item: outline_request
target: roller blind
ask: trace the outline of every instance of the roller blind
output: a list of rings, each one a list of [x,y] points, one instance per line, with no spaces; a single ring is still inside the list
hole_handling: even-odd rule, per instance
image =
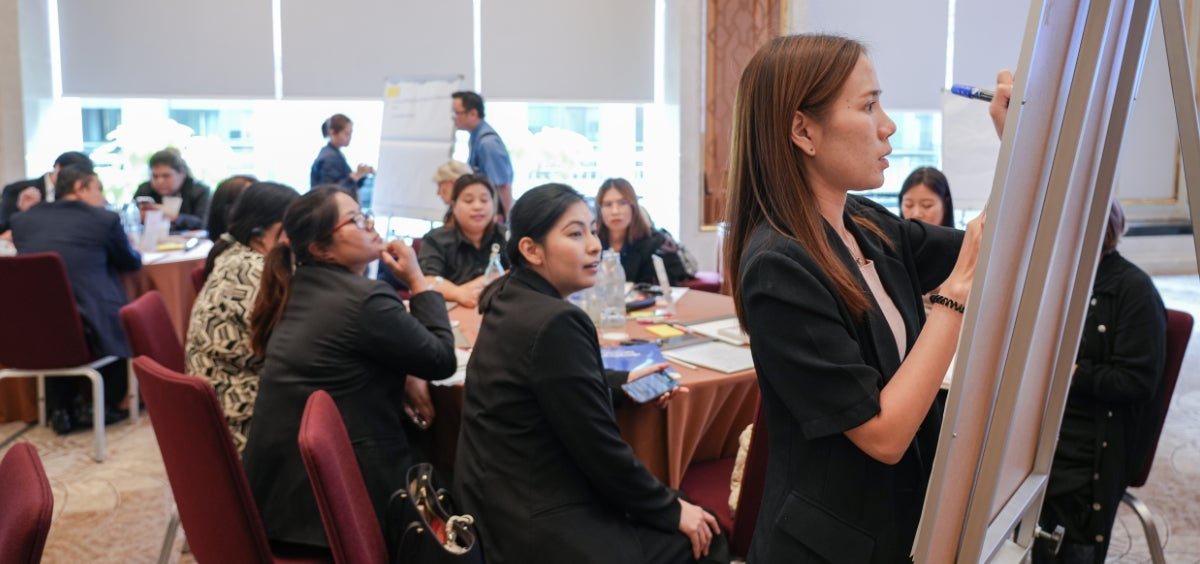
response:
[[[57,0],[61,50],[63,94],[68,96],[129,97],[270,97],[274,94],[271,0],[205,0],[201,1],[163,0]]]
[[[654,93],[654,61],[655,3],[651,0],[609,0],[590,2],[567,2],[560,0],[483,0],[481,10],[482,42],[482,92],[488,100],[501,99],[615,102],[652,102]]]
[[[947,0],[911,0],[903,2],[887,2],[859,0],[810,0],[807,5],[810,31],[842,34],[863,42],[869,49],[883,91],[882,102],[886,110],[936,110],[940,108],[940,93],[944,86],[946,62]]]
[[[282,0],[281,15],[283,92],[284,98],[382,98],[385,78],[401,79],[463,76],[465,86],[474,84],[472,0],[351,0],[334,3],[321,0]]]

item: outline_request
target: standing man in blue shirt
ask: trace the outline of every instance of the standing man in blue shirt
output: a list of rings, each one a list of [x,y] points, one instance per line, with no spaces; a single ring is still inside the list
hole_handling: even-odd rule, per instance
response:
[[[512,190],[513,170],[509,154],[500,136],[484,119],[484,101],[478,93],[467,91],[460,91],[452,94],[453,121],[457,129],[470,131],[468,164],[478,173],[487,176],[495,187],[503,207],[501,213],[506,216],[513,203]]]

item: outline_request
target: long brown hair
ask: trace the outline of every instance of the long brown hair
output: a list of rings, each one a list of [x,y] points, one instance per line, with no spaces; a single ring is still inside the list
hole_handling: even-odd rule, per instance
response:
[[[742,74],[735,100],[730,162],[730,177],[726,216],[730,228],[724,246],[726,282],[732,290],[739,321],[745,326],[745,314],[741,299],[741,260],[748,240],[757,227],[765,222],[782,235],[799,242],[833,284],[853,316],[861,317],[873,308],[872,300],[830,245],[825,230],[827,223],[820,213],[816,197],[804,171],[801,150],[792,142],[791,132],[795,111],[801,111],[818,122],[824,119],[847,79],[866,51],[863,45],[851,39],[833,35],[804,34],[776,38],[757,52]],[[875,224],[864,218],[852,216],[854,222],[889,242]]]
[[[290,285],[295,266],[315,261],[310,249],[313,244],[327,245],[332,241],[333,229],[339,217],[335,195],[343,192],[338,186],[325,185],[314,188],[291,203],[282,219],[283,229],[288,236],[289,243],[276,245],[265,257],[259,292],[250,316],[251,348],[256,355],[263,356],[272,333],[280,321],[290,296]]]
[[[626,230],[624,242],[629,243],[642,239],[651,235],[651,228],[641,212],[637,196],[631,184],[625,178],[609,178],[603,182],[598,191],[595,201],[596,215],[602,218],[601,212],[602,205],[601,201],[606,193],[611,190],[617,190],[631,207],[632,215],[630,224]],[[609,229],[601,218],[597,226],[597,235],[606,249],[609,245]]]

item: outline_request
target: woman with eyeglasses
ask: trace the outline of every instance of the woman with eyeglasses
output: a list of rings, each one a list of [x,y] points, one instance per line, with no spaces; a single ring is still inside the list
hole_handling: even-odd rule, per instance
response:
[[[505,269],[509,267],[507,255],[503,250],[506,244],[503,232],[496,222],[497,204],[495,189],[486,176],[478,174],[466,174],[456,179],[450,196],[452,221],[428,233],[423,237],[419,257],[420,266],[432,288],[450,300],[466,307],[474,307],[484,284],[484,273],[488,265],[493,245],[499,245],[501,262]]]
[[[623,178],[609,178],[603,182],[596,196],[595,204],[600,221],[597,226],[597,234],[604,250],[618,251],[627,281],[635,283],[655,283],[657,279],[652,258],[656,254],[663,258],[669,281],[657,281],[661,284],[678,285],[692,278],[685,265],[682,249],[665,230],[656,230],[641,210],[636,192],[630,182]]]
[[[321,186],[300,197],[289,208],[282,222],[290,244],[275,247],[266,258],[260,291],[251,317],[252,349],[265,359],[243,462],[270,541],[284,548],[328,547],[317,505],[296,443],[306,398],[317,389],[331,393],[342,414],[368,491],[381,522],[389,495],[401,486],[412,456],[403,429],[406,374],[431,381],[448,377],[456,370],[454,341],[442,294],[430,291],[411,248],[396,240],[387,245],[374,230],[373,221],[350,195],[334,186]],[[363,277],[368,264],[378,259],[413,291],[409,313],[395,292],[385,283]]]

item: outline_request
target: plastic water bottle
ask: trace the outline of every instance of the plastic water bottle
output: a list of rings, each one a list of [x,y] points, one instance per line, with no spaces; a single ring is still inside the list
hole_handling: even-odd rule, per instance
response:
[[[625,272],[619,260],[619,255],[615,251],[609,250],[603,252],[601,266],[602,276],[598,276],[597,288],[601,294],[602,306],[600,317],[600,327],[604,329],[623,329],[625,325]]]
[[[489,285],[504,274],[504,269],[500,257],[500,244],[493,244],[491,250],[489,261],[484,273],[484,285]]]
[[[136,203],[130,202],[123,207],[120,215],[122,226],[131,246],[134,248],[139,248],[143,228],[141,221],[140,211]]]

